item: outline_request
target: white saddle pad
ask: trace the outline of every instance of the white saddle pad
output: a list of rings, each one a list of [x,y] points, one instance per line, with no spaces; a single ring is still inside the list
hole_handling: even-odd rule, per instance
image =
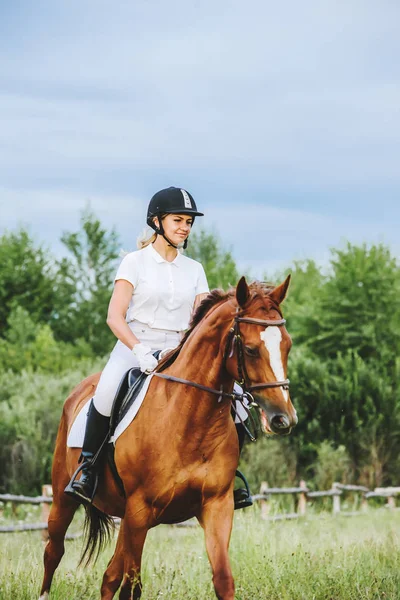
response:
[[[152,376],[151,374],[146,380],[138,396],[123,419],[118,425],[112,438],[110,438],[110,442],[115,443],[118,438],[125,430],[133,420],[137,414],[142,404],[148,389]],[[70,430],[67,441],[67,446],[82,448],[86,426],[89,403],[88,403],[82,407]]]
[[[133,420],[137,414],[143,402],[153,375],[149,375],[144,384],[137,398],[123,419],[118,425],[113,436],[110,438],[110,442],[115,443],[118,438],[125,430]],[[75,447],[82,448],[86,426],[89,403],[83,406],[74,422],[68,435],[67,444],[68,447]],[[248,416],[246,412],[239,402],[236,402],[236,409],[244,421]],[[234,391],[241,392],[242,388],[236,383],[235,384]],[[240,419],[236,416],[235,421],[236,423],[240,422]],[[248,405],[247,400],[244,402]]]

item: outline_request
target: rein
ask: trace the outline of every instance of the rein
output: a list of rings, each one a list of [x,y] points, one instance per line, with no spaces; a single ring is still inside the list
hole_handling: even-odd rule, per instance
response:
[[[246,368],[243,345],[240,329],[240,323],[246,323],[265,327],[272,326],[282,327],[287,321],[282,318],[278,320],[265,320],[247,317],[242,317],[237,314],[234,318],[234,324],[229,331],[223,359],[224,366],[228,357],[232,358],[236,345],[237,357],[237,365],[239,377],[238,383],[244,390],[240,393],[234,391],[230,393],[223,391],[222,386],[220,390],[215,389],[192,381],[166,374],[153,371],[153,375],[166,380],[190,386],[213,394],[218,396],[218,402],[221,402],[223,398],[230,398],[235,413],[235,401],[239,401],[245,409],[248,414],[252,415],[246,405],[246,401],[254,405],[258,405],[251,392],[255,390],[266,389],[281,387],[287,391],[289,388],[290,380],[257,383],[252,385],[248,384],[249,380]],[[252,441],[256,440],[244,423],[238,414],[240,420],[244,426],[248,435]],[[237,308],[237,313],[239,312],[239,308]]]
[[[166,380],[175,382],[191,386],[201,390],[209,392],[219,396],[219,403],[223,397],[228,397],[232,400],[241,399],[245,394],[233,392],[231,393],[225,392],[221,389],[222,390],[217,390],[207,386],[181,378],[169,375],[163,373],[153,372],[152,375],[159,377]]]

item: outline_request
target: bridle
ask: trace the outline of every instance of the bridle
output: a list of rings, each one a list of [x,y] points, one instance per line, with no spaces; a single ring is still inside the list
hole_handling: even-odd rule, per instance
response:
[[[271,326],[276,326],[281,327],[285,325],[286,320],[282,318],[278,320],[264,320],[240,316],[239,309],[237,309],[237,314],[234,319],[234,325],[230,330],[224,355],[224,366],[228,357],[232,358],[236,345],[237,353],[237,365],[239,378],[238,382],[245,392],[250,392],[261,389],[281,387],[288,391],[290,382],[288,378],[282,381],[265,382],[249,385],[249,379],[246,367],[244,353],[243,342],[240,330],[240,323],[247,323],[266,327]],[[230,343],[231,347],[228,355],[228,350]]]
[[[250,412],[245,404],[258,405],[251,392],[262,389],[267,389],[280,387],[285,390],[289,389],[290,380],[288,379],[277,381],[258,383],[250,385],[245,361],[243,343],[240,328],[240,323],[246,323],[263,327],[274,326],[283,327],[287,321],[283,318],[275,320],[269,319],[264,320],[242,316],[238,306],[234,319],[234,322],[229,331],[224,353],[223,361],[223,365],[226,366],[226,361],[233,356],[236,348],[237,360],[237,366],[239,378],[238,384],[242,387],[242,393],[233,391],[230,393],[223,391],[222,386],[220,390],[215,389],[189,380],[158,372],[153,372],[153,375],[163,379],[191,386],[218,396],[218,402],[221,402],[223,398],[230,398],[234,411],[238,414],[235,408],[235,401],[239,401],[248,413]],[[239,414],[238,416],[250,438],[255,442],[255,438],[244,424]]]

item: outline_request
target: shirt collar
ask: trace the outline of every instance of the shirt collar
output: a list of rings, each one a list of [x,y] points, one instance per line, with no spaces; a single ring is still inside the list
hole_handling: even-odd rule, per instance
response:
[[[173,261],[171,262],[166,260],[157,252],[153,246],[152,242],[148,247],[149,248],[149,252],[157,263],[165,263],[173,265],[179,267],[181,263],[181,258],[182,256],[180,252],[178,251],[177,255]]]

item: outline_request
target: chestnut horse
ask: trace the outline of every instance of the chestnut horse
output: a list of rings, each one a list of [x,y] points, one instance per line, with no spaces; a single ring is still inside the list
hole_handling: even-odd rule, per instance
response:
[[[126,493],[120,491],[107,464],[104,469],[93,505],[86,509],[90,535],[85,549],[92,555],[105,532],[104,525],[108,515],[121,517],[121,524],[114,554],[104,575],[101,590],[101,600],[111,600],[120,587],[119,599],[138,599],[141,595],[140,571],[143,546],[149,529],[161,523],[173,523],[196,517],[204,529],[206,548],[211,565],[216,596],[222,600],[233,600],[234,585],[228,553],[234,511],[233,488],[239,457],[238,439],[231,413],[232,391],[235,380],[241,382],[246,396],[256,402],[260,410],[262,428],[266,433],[288,434],[297,421],[296,412],[290,400],[286,375],[287,359],[291,343],[280,308],[289,284],[290,276],[276,288],[254,283],[248,286],[243,276],[236,288],[225,294],[215,289],[199,306],[180,345],[160,362],[138,415],[117,440],[115,448],[115,462]],[[67,434],[81,406],[93,397],[99,374],[85,379],[66,400],[57,438],[53,467],[53,500],[48,525],[49,538],[44,555],[45,571],[40,600],[48,599],[52,578],[64,552],[64,536],[79,504],[63,492],[77,466],[80,450],[66,447]]]

